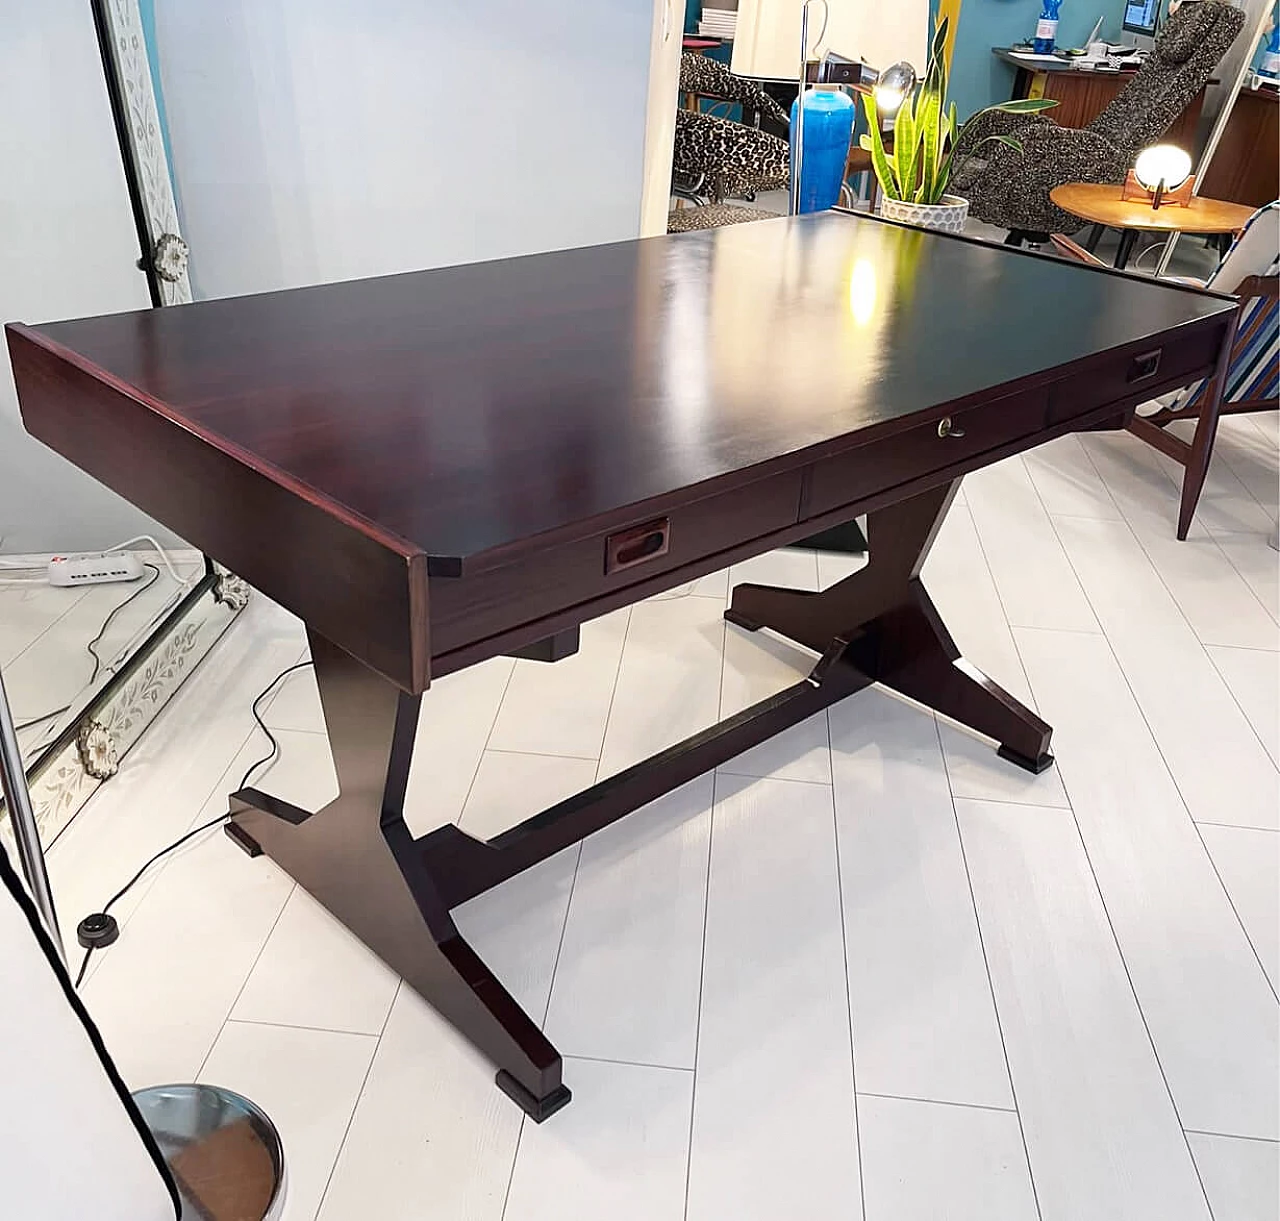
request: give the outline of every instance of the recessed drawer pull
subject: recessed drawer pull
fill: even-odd
[[[670,519],[662,518],[609,537],[606,542],[606,556],[605,569],[606,575],[623,570],[667,554],[670,544]]]
[[[948,416],[943,418],[939,423],[937,431],[939,437],[944,439],[949,437],[962,438],[966,435],[964,429],[956,427],[953,423],[952,418]]]
[[[740,545],[745,538],[763,538],[796,525],[805,483],[805,468],[794,468],[680,503],[671,495],[666,504],[637,508],[630,516],[584,534],[533,548],[521,557],[478,567],[460,579],[431,578],[429,611],[433,660],[463,650],[484,654],[489,639],[520,631],[519,645],[533,635],[547,636],[563,630],[563,610],[571,605],[582,620],[590,620],[619,604],[625,587],[645,583],[654,594],[665,579],[668,587],[695,579],[668,575]],[[933,439],[934,419],[923,424],[940,464],[955,453]],[[541,632],[531,631],[542,620],[548,620]],[[510,652],[503,640],[498,651]],[[0,1218],[7,1217],[0,1202]]]
[[[1160,367],[1163,349],[1159,349],[1154,351],[1135,356],[1131,362],[1126,380],[1130,383],[1141,381],[1155,376]]]

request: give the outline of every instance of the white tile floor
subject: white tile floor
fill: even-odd
[[[787,1220],[934,1221],[1275,1221],[1280,1215],[1280,787],[1277,774],[1277,558],[1264,541],[1277,516],[1276,434],[1270,420],[1225,421],[1212,481],[1191,539],[1172,543],[1177,488],[1163,460],[1128,436],[1068,437],[967,480],[924,574],[965,653],[1055,724],[1058,768],[1035,778],[1000,763],[987,745],[877,690],[863,693],[460,909],[463,931],[561,1047],[575,1102],[543,1126],[529,1124],[493,1086],[492,1068],[269,862],[249,860],[214,832],[181,851],[122,904],[123,938],[93,962],[84,994],[130,1084],[201,1077],[256,1096],[281,1124],[290,1162],[288,1221]],[[846,559],[779,553],[588,626],[580,655],[554,668],[501,659],[443,681],[427,696],[410,798],[415,832],[452,818],[486,836],[783,684],[812,659],[722,623],[727,584],[745,578],[816,587],[850,570]],[[297,622],[259,598],[50,853],[65,925],[102,901],[150,852],[223,807],[244,768],[264,751],[247,711],[252,696],[305,649]],[[264,786],[307,805],[335,791],[312,676],[291,676],[267,711],[284,747]]]

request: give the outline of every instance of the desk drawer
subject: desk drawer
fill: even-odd
[[[612,591],[670,571],[797,522],[803,471],[794,470],[677,507],[664,515],[649,513],[590,537],[536,551],[499,568],[459,578],[431,578],[429,592],[431,647],[433,657],[587,602]]]
[[[931,422],[819,462],[813,466],[806,518],[853,503],[907,481],[933,473],[1045,428],[1046,392],[1041,388],[1019,393],[953,413],[942,420]]]
[[[1094,363],[1088,368],[1051,384],[1049,391],[1049,422],[1051,426],[1080,415],[1111,402],[1139,401],[1192,383],[1201,373],[1214,367],[1225,335],[1225,322],[1211,327],[1203,327],[1188,335],[1166,338],[1164,342],[1118,355],[1110,355]]]

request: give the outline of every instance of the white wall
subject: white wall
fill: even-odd
[[[827,49],[854,59],[861,58],[879,71],[902,59],[914,63],[922,73],[929,53],[929,0],[828,0],[825,23],[821,6],[810,11],[808,51],[811,57]],[[732,71],[743,75],[795,81],[798,77],[804,0],[738,0],[737,36],[733,46]]]
[[[83,0],[0,0],[0,321],[38,322],[146,307],[149,303],[144,275],[135,266],[139,253],[88,4]],[[142,514],[22,432],[7,354],[0,343],[0,553],[43,552],[101,547],[153,526]]]
[[[623,239],[639,233],[653,0],[600,0],[592,4],[542,0],[155,0],[157,48],[185,236],[192,246],[192,285],[198,297],[221,296]]]
[[[641,208],[641,236],[665,234],[670,206],[675,120],[679,97],[679,82],[684,11],[684,0],[653,0],[653,17],[649,55],[650,59],[645,147],[645,164]]]

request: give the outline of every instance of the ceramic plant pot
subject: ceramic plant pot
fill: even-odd
[[[954,195],[944,195],[941,201],[935,204],[919,204],[882,198],[879,207],[880,214],[885,218],[925,228],[958,234],[963,232],[969,209],[969,201]]]

